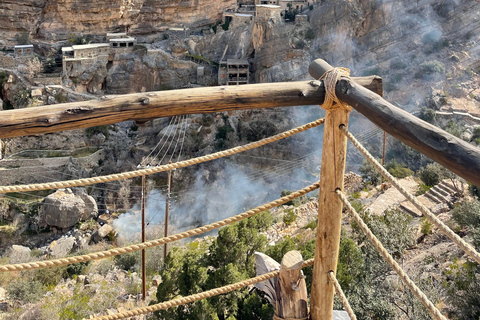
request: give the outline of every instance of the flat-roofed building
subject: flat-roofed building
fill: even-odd
[[[33,56],[34,54],[34,49],[33,45],[29,44],[31,45],[15,45],[14,48],[14,52],[15,58]]]
[[[226,68],[227,66],[227,85],[232,85],[249,84],[249,63],[247,59],[227,59]]]
[[[109,39],[110,46],[115,49],[118,48],[126,48],[133,47],[136,43],[136,39],[132,37],[127,37],[125,38],[113,38]]]
[[[78,45],[74,45],[70,47],[62,47],[62,63],[63,71],[65,74],[67,67],[67,63],[72,62],[90,60],[103,59],[107,59],[110,52],[110,44],[104,43],[95,43],[97,44]]]
[[[256,15],[257,19],[261,19],[268,20],[270,19],[277,20],[281,19],[281,7],[277,5],[273,5],[261,4],[260,5],[256,5]]]

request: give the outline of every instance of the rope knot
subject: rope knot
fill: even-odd
[[[350,69],[341,67],[338,67],[325,72],[319,80],[323,80],[325,88],[325,98],[324,103],[320,106],[326,110],[333,110],[339,107],[342,107],[350,111],[352,110],[352,107],[341,101],[337,97],[335,93],[335,89],[337,81],[343,76],[350,77]]]

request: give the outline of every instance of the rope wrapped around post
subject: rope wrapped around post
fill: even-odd
[[[392,268],[395,271],[402,281],[405,284],[427,309],[434,319],[439,320],[447,320],[428,298],[415,284],[403,270],[401,267],[387,251],[361,218],[354,208],[352,206],[342,191],[338,190],[336,192],[350,214],[373,245],[383,258]]]
[[[325,98],[324,103],[320,106],[325,110],[332,110],[341,107],[348,111],[352,111],[352,107],[340,100],[338,98],[335,93],[336,85],[337,81],[343,76],[346,77],[350,77],[350,69],[341,67],[337,67],[327,71],[323,74],[319,80],[323,80],[325,88]]]
[[[51,267],[55,267],[93,260],[99,260],[114,256],[137,251],[161,245],[211,231],[232,223],[251,217],[259,213],[280,205],[304,195],[319,188],[319,183],[315,183],[300,190],[294,192],[289,195],[237,215],[220,221],[174,235],[120,248],[78,256],[52,260],[17,264],[12,264],[0,266],[0,272],[22,271],[27,270]]]
[[[207,155],[166,165],[109,175],[87,178],[46,183],[23,185],[0,186],[0,193],[18,192],[22,192],[43,190],[65,188],[83,186],[120,180],[133,178],[171,170],[190,166],[239,153],[252,149],[277,141],[318,126],[324,123],[324,118],[322,118],[298,127],[261,140],[244,145]]]
[[[407,199],[431,222],[444,234],[463,250],[473,259],[480,264],[480,254],[469,244],[461,238],[439,219],[427,208],[421,204],[418,200],[399,184],[399,182],[374,158],[348,130],[346,127],[342,127],[341,129],[352,143],[366,158],[382,175],[384,177]]]
[[[184,297],[177,298],[172,300],[145,307],[143,307],[115,314],[92,318],[92,320],[116,320],[162,310],[208,298],[240,289],[247,286],[270,279],[279,275],[280,270],[278,270],[233,284],[210,290],[200,293]],[[313,259],[303,262],[302,268],[313,264]]]

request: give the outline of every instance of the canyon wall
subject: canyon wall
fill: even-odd
[[[236,6],[236,0],[113,0],[1,0],[0,5],[0,29],[3,45],[15,43],[15,38],[24,33],[50,41],[67,40],[73,35],[86,34],[104,34],[108,32],[120,32],[127,31],[133,34],[146,34],[158,31],[166,27],[187,27],[194,28],[210,25],[221,19],[223,11]]]

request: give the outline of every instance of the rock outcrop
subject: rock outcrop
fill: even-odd
[[[68,40],[72,35],[101,34],[117,31],[127,31],[133,34],[148,34],[162,30],[166,27],[200,27],[212,24],[221,19],[223,11],[229,8],[234,8],[237,2],[236,0],[204,0],[200,1],[188,0],[56,0],[49,1],[44,0],[2,0],[0,4],[0,30],[3,39],[8,40],[12,44],[21,33],[32,34],[47,40]]]
[[[76,195],[69,189],[59,189],[54,193],[45,198],[42,204],[41,211],[41,219],[48,225],[64,229],[65,228],[69,228],[73,226],[78,222],[97,215],[99,210],[96,206],[95,200],[91,197],[85,194]]]

